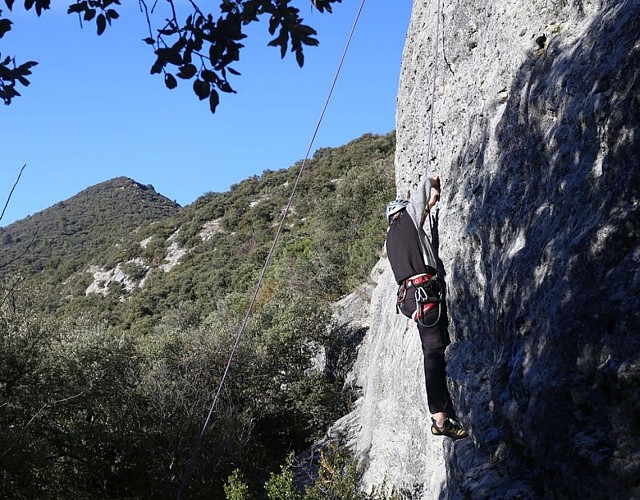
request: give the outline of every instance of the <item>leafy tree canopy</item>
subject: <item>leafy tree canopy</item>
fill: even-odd
[[[146,18],[149,34],[143,39],[152,49],[156,58],[150,70],[151,74],[162,74],[167,88],[172,89],[178,85],[179,79],[193,82],[193,91],[199,99],[208,101],[211,112],[215,112],[219,102],[219,92],[235,93],[228,79],[228,75],[240,75],[231,65],[239,59],[245,27],[261,18],[268,18],[268,31],[274,38],[269,42],[269,46],[279,47],[282,59],[289,50],[294,53],[299,67],[304,65],[304,46],[317,46],[316,30],[303,23],[297,0],[221,0],[219,9],[202,8],[194,1],[178,2],[174,0],[166,0],[166,11],[157,8],[157,2],[138,1]],[[95,23],[98,35],[102,35],[110,24],[120,18],[117,8],[121,4],[120,0],[77,0],[68,6],[68,13],[78,15],[81,24],[86,21]],[[17,62],[14,57],[0,54],[0,97],[6,105],[11,104],[13,97],[21,96],[16,87],[29,85],[28,77],[37,61]],[[24,0],[24,7],[27,11],[34,10],[38,16],[50,8],[51,0]],[[332,4],[343,0],[311,0],[313,7],[320,12],[332,12]],[[0,11],[0,39],[11,30],[13,22]],[[15,0],[4,0],[5,5],[12,12]]]

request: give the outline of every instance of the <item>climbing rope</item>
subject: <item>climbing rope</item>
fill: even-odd
[[[271,261],[285,222],[291,208],[292,202],[308,160],[309,156],[330,101],[362,11],[366,0],[361,0],[361,2],[340,59],[327,96],[306,151],[306,153],[282,216],[275,235],[261,271],[249,305],[236,335],[235,340],[207,416],[198,437],[188,464],[182,479],[177,496],[177,500],[181,499],[188,485],[194,465],[203,442],[205,433],[216,407],[233,359],[250,318],[268,267]]]
[[[433,43],[433,66],[431,92],[431,103],[428,132],[427,141],[427,147],[423,156],[424,170],[424,176],[428,175],[428,166],[431,155],[433,132],[433,123],[435,111],[435,97],[439,52],[440,19],[441,17],[441,0],[437,0],[436,28]],[[437,295],[438,309],[438,315],[436,321],[428,325],[423,324],[418,314],[418,321],[423,327],[430,328],[436,325],[441,320],[443,299],[442,292],[442,288],[440,288]],[[420,224],[421,228],[428,217],[429,219],[430,231],[433,236],[433,227],[430,215],[431,207],[427,201],[427,205],[421,217]],[[443,287],[444,280],[441,276],[439,265],[436,268],[436,279],[440,287]],[[416,302],[417,306],[421,311],[422,306],[416,295]],[[444,35],[443,37],[443,45],[444,43]],[[443,54],[444,52],[444,44],[443,46]]]
[[[439,50],[438,44],[440,29],[441,5],[441,0],[437,0],[437,21],[434,40],[434,48],[432,81],[431,98],[430,120],[429,123],[427,147],[423,158],[423,162],[425,165],[425,175],[426,175],[428,164],[431,155],[433,128],[433,123],[435,103],[435,96],[437,73]]]
[[[431,102],[427,142],[427,147],[423,156],[424,170],[424,175],[428,175],[428,166],[431,155],[433,131],[433,122],[435,111],[435,96],[437,75],[439,52],[439,43],[441,8],[441,0],[437,0],[437,13],[436,17],[437,21],[436,26],[433,44],[433,68],[432,77],[431,98]],[[431,207],[427,205],[420,221],[421,228],[426,219],[430,214]]]

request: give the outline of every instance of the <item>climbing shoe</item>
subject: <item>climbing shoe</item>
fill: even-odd
[[[459,423],[452,421],[448,419],[445,422],[443,427],[439,427],[436,423],[435,419],[432,419],[432,423],[431,430],[432,434],[436,436],[446,436],[451,438],[455,440],[463,438],[468,437],[468,434],[462,427]]]

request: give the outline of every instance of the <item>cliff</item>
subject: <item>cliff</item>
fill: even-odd
[[[534,1],[505,4],[455,0],[442,6],[437,60],[434,51],[438,7],[436,1],[415,1],[406,43],[398,97],[396,166],[397,194],[406,196],[426,170],[442,177],[443,195],[429,227],[446,277],[451,343],[447,353],[450,386],[458,412],[472,437],[454,443],[430,436],[419,341],[414,324],[394,312],[395,284],[386,258],[374,268],[367,334],[360,348],[353,377],[363,391],[355,410],[333,428],[343,435],[365,467],[364,489],[384,484],[414,498],[629,498],[640,495],[640,395],[639,331],[640,261],[640,129],[640,1]],[[433,112],[432,153],[425,157]],[[434,105],[431,94],[434,64],[437,68]]]

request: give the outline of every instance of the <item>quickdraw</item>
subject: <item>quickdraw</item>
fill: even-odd
[[[435,326],[440,321],[442,312],[442,305],[441,288],[435,279],[431,279],[427,284],[416,287],[415,293],[416,309],[413,315],[413,319],[420,325],[426,328],[430,328]],[[426,324],[424,321],[425,316],[437,306],[438,308],[438,315],[434,322],[430,324]]]

